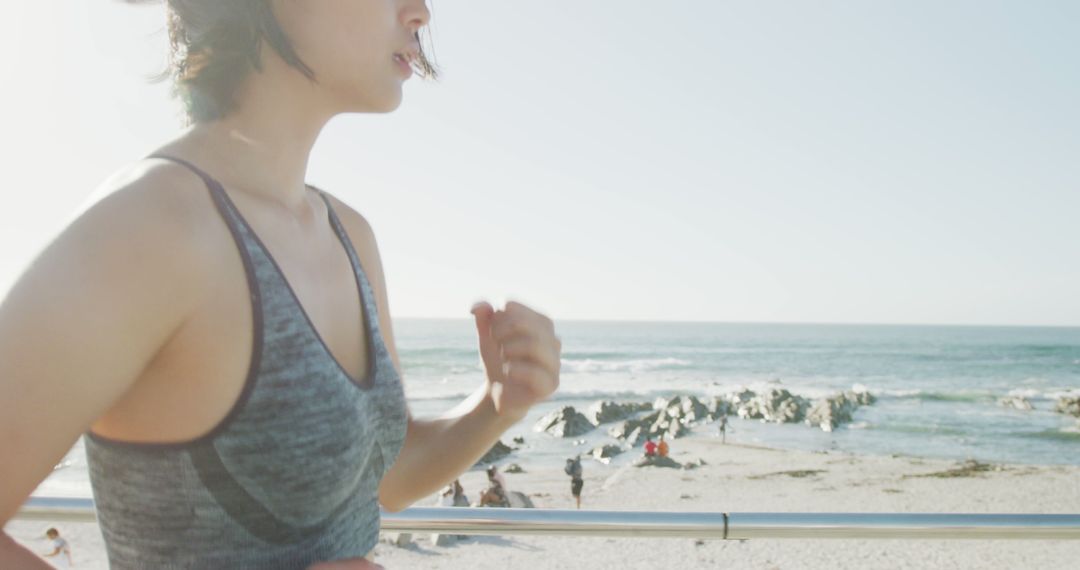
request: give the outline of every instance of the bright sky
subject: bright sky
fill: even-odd
[[[658,3],[650,1],[531,2],[433,1],[433,52],[445,76],[439,83],[410,79],[401,108],[391,114],[341,116],[329,125],[314,152],[308,180],[343,198],[369,218],[379,238],[393,316],[465,317],[473,300],[516,298],[558,319],[599,319],[1080,325],[1080,104],[1080,3],[1069,1],[743,1]],[[0,99],[5,189],[0,215],[0,292],[4,291],[102,179],[179,131],[178,108],[162,85],[143,80],[163,67],[166,53],[162,6],[133,7],[111,0],[10,3],[0,21]]]

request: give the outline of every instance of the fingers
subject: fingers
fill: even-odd
[[[485,368],[488,372],[488,379],[495,383],[492,387],[497,409],[527,407],[548,396],[557,389],[559,382],[561,341],[555,334],[553,320],[518,302],[508,301],[503,310],[496,310],[484,301],[474,304],[472,311],[476,318]]]
[[[509,364],[506,382],[496,386],[502,391],[499,398],[503,405],[512,409],[531,405],[544,398],[557,388],[558,379],[538,365],[529,362],[517,361]]]
[[[473,305],[472,312],[475,317],[481,361],[489,374],[493,374],[497,377],[501,375],[502,365],[499,343],[491,334],[492,322],[495,312],[490,304],[482,301]]]
[[[498,342],[504,342],[510,337],[523,334],[539,336],[554,336],[554,325],[551,319],[517,302],[508,301],[504,310],[494,312],[492,319],[492,335]]]
[[[543,367],[534,363],[525,361],[513,361],[508,364],[507,378],[509,382],[536,395],[546,395],[553,390],[548,385],[552,380],[552,374]],[[553,380],[557,383],[557,377]]]
[[[561,369],[560,355],[561,343],[557,337],[546,338],[539,341],[527,336],[518,336],[509,339],[502,344],[503,358],[513,363],[517,361],[531,362],[544,368],[550,374],[557,374]]]

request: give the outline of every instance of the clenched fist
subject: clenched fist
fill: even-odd
[[[502,416],[518,419],[524,417],[530,407],[546,398],[555,391],[559,383],[561,342],[555,334],[553,320],[519,303],[509,300],[503,310],[494,310],[489,303],[482,301],[474,304],[471,311],[476,321],[480,354],[486,373],[488,388],[497,413]]]

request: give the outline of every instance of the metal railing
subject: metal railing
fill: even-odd
[[[803,539],[1035,539],[1080,540],[1080,514],[940,514],[918,513],[745,513],[609,511],[496,508],[427,508],[419,507],[382,515],[382,530],[403,532],[431,532],[482,535],[553,535],[647,537],[686,537],[716,539],[798,538]],[[16,515],[16,519],[80,522],[96,521],[92,499],[32,497]]]

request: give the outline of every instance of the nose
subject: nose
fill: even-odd
[[[401,17],[406,28],[410,30],[413,34],[417,33],[419,29],[429,24],[431,16],[426,0],[419,0],[406,2],[401,12]]]

